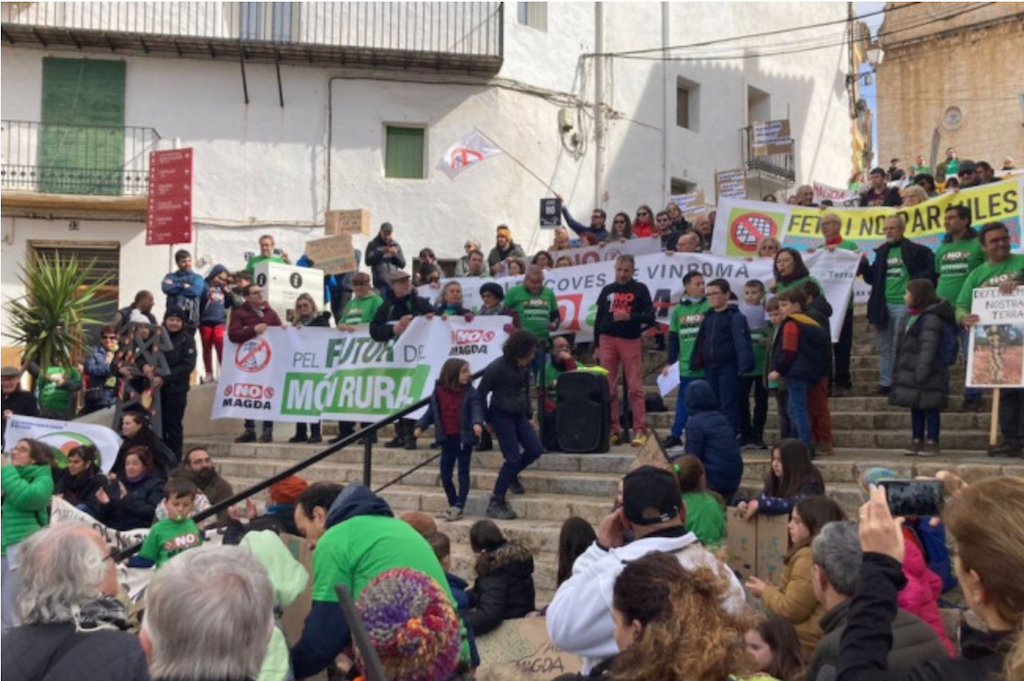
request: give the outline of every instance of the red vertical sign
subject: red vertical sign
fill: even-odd
[[[148,206],[146,229],[146,245],[166,245],[192,242],[192,188],[193,148],[150,152]]]

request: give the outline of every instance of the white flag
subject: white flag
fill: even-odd
[[[462,140],[448,148],[443,155],[438,165],[439,169],[445,172],[451,179],[470,166],[495,155],[503,153],[501,149],[495,146],[486,136],[475,130]]]

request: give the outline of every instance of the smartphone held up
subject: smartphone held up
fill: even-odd
[[[934,479],[907,480],[887,479],[877,482],[885,489],[888,506],[893,516],[910,518],[940,516],[944,503],[942,482]]]

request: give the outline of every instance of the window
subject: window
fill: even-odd
[[[239,28],[241,40],[270,40],[276,42],[287,42],[292,41],[294,3],[290,2],[241,2],[239,10]]]
[[[44,255],[52,260],[58,255],[65,261],[75,256],[82,265],[93,263],[93,267],[86,281],[86,285],[95,283],[109,276],[107,283],[98,290],[97,299],[102,305],[90,314],[95,319],[102,321],[98,324],[89,324],[84,327],[86,337],[91,343],[98,339],[99,327],[113,319],[118,309],[120,264],[119,259],[119,244],[115,242],[85,242],[29,241],[31,258]]]
[[[693,82],[680,77],[677,81],[676,114],[676,123],[678,127],[696,131],[699,127],[699,85]]]
[[[747,91],[747,99],[748,117],[747,124],[751,125],[755,122],[766,122],[772,120],[771,111],[771,98],[770,94],[755,87],[748,86]]]
[[[120,195],[122,191],[122,170],[125,164],[125,91],[126,63],[122,61],[50,58],[46,56],[43,60],[41,124],[39,143],[39,191],[46,193],[106,195]]]
[[[547,2],[519,2],[517,5],[517,19],[519,24],[543,31],[547,31]]]
[[[404,127],[387,125],[386,129],[385,150],[385,177],[392,178],[421,179],[426,178],[425,167],[425,127]]]
[[[673,196],[688,194],[693,193],[697,188],[696,184],[688,181],[677,178],[671,178],[670,193]]]

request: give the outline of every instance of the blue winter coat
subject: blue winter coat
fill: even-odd
[[[200,321],[203,326],[218,326],[227,324],[227,308],[233,307],[233,298],[230,292],[219,286],[215,286],[210,282],[221,273],[229,270],[223,265],[219,264],[214,266],[205,279],[206,292],[200,297]]]
[[[205,280],[198,274],[193,271],[185,271],[179,269],[166,275],[162,283],[162,291],[167,297],[166,304],[167,308],[178,307],[184,312],[186,325],[194,330],[199,326],[200,314],[200,301],[202,300],[206,285]]]
[[[739,488],[744,466],[739,444],[728,420],[717,408],[713,391],[709,383],[703,380],[694,380],[688,385],[685,396],[685,404],[688,416],[685,431],[685,453],[697,456],[705,468],[708,488],[727,497],[733,494]]]
[[[472,425],[485,423],[483,404],[479,392],[470,384],[464,392],[459,412],[460,442],[462,446],[473,446],[477,440]],[[433,424],[435,432],[435,441],[439,443],[444,442],[447,438],[441,424],[441,415],[436,387],[426,412],[416,423],[416,427],[423,431]]]
[[[691,371],[698,371],[710,368],[718,368],[734,363],[738,365],[738,375],[748,374],[754,371],[755,365],[752,342],[748,325],[745,317],[737,308],[731,306],[720,312],[709,310],[704,316],[689,362]]]
[[[107,380],[111,375],[111,368],[106,357],[107,350],[100,346],[94,346],[90,355],[85,358],[84,365],[84,372],[88,379],[88,389],[85,394],[86,406],[88,410],[98,410],[115,404],[117,400],[116,386],[108,387],[104,385]]]

